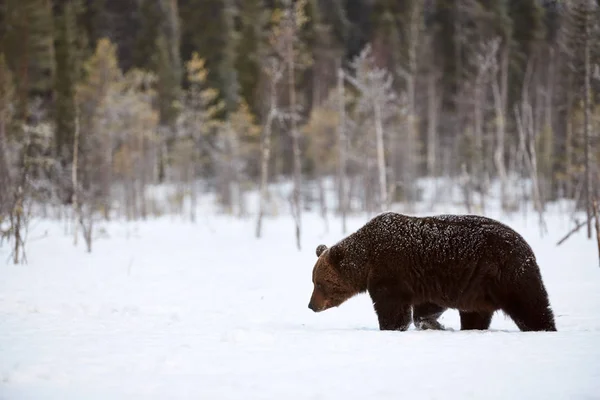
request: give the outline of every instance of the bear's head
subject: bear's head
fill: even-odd
[[[316,254],[318,259],[313,269],[312,278],[314,289],[308,307],[315,312],[320,312],[340,305],[351,297],[358,293],[350,279],[343,274],[344,249],[338,244],[329,248],[321,243],[316,249]]]

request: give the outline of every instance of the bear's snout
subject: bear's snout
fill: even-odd
[[[320,304],[316,304],[312,301],[310,301],[308,306],[312,311],[317,312],[323,311],[329,308],[329,303],[326,301]]]
[[[308,305],[308,308],[315,312],[319,312],[324,310],[328,308],[328,302],[320,292],[316,291],[314,291],[311,297],[310,301]]]

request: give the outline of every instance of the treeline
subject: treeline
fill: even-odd
[[[162,212],[147,194],[149,186],[161,182],[177,185],[178,194],[171,200],[194,221],[197,195],[202,190],[214,191],[224,212],[245,215],[244,191],[257,187],[261,193],[256,235],[260,237],[262,217],[272,212],[268,184],[280,178],[294,184],[289,202],[296,224],[296,240],[300,247],[301,214],[309,194],[308,183],[317,186],[322,212],[326,212],[323,177],[334,177],[338,199],[335,211],[344,217],[355,210],[378,211],[399,200],[409,206],[420,199],[416,181],[423,176],[450,178],[463,188],[466,209],[484,212],[492,182],[499,182],[502,208],[513,210],[521,199],[513,188],[524,178],[531,184],[527,194],[541,214],[546,202],[560,198],[575,199],[592,221],[593,203],[599,192],[600,128],[600,0],[143,0],[0,0],[0,227],[3,236],[15,239],[18,257],[24,219],[33,205],[55,205],[77,219],[90,246],[94,219],[121,215],[133,220]]]

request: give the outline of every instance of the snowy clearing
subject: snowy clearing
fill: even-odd
[[[440,332],[425,331],[381,332],[367,294],[355,297],[338,308],[317,315],[307,308],[312,288],[311,271],[316,259],[315,248],[320,243],[331,245],[342,237],[338,221],[332,219],[330,233],[324,234],[324,224],[317,215],[304,214],[303,251],[297,252],[293,239],[293,221],[284,217],[265,221],[263,240],[254,239],[254,219],[241,220],[212,215],[194,225],[171,217],[140,223],[104,223],[105,235],[96,240],[92,255],[85,253],[83,244],[74,247],[61,222],[35,221],[28,249],[28,264],[16,266],[8,263],[9,248],[0,247],[0,399],[330,399],[334,398],[491,399],[600,399],[600,270],[594,241],[585,239],[584,228],[558,248],[554,245],[570,228],[565,217],[548,216],[548,234],[541,238],[533,216],[497,217],[522,233],[536,251],[556,318],[558,333],[521,333],[505,315],[495,313],[490,332],[459,332],[458,312],[449,310],[439,320],[451,330]],[[366,217],[349,220],[351,231],[366,223]]]

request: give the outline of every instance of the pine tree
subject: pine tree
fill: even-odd
[[[237,7],[234,0],[222,0],[225,2],[223,10],[222,19],[223,24],[221,29],[225,36],[223,52],[223,56],[218,67],[221,83],[221,91],[225,105],[226,114],[233,113],[238,108],[239,100],[239,85],[237,72],[235,68],[236,59],[237,43],[239,36],[236,30],[235,21],[237,17],[238,13]]]
[[[407,47],[401,42],[401,38],[405,37],[404,32],[400,32],[403,26],[408,26],[408,15],[405,21],[401,21],[403,11],[407,4],[410,0],[401,1],[383,0],[378,0],[374,2],[372,14],[372,19],[374,28],[373,47],[373,54],[377,59],[379,66],[385,68],[390,71],[395,71],[399,67],[404,55],[407,55]]]
[[[457,0],[439,0],[433,16],[431,29],[435,31],[434,47],[435,58],[433,62],[440,66],[443,78],[442,105],[442,109],[447,113],[454,114],[456,110],[456,98],[460,77],[457,61],[456,24],[455,24]]]
[[[181,17],[183,22],[182,39],[182,51],[184,59],[189,59],[195,50],[205,60],[208,71],[207,85],[218,90],[219,94],[219,99],[225,101],[226,105],[219,118],[224,119],[228,112],[235,109],[239,92],[237,73],[234,67],[236,63],[237,39],[237,28],[235,24],[237,17],[237,5],[231,0],[183,0],[181,4]]]
[[[239,84],[241,98],[248,104],[252,113],[256,116],[260,115],[262,108],[258,94],[262,67],[261,66],[266,55],[267,37],[265,32],[269,21],[269,14],[263,0],[246,0],[241,3],[239,12],[240,30],[236,53],[237,53],[236,66],[237,76]]]
[[[0,52],[5,54],[7,64],[13,72],[17,99],[17,111],[15,117],[19,120],[26,120],[29,116],[29,101],[33,97],[49,98],[52,88],[54,69],[51,0],[5,0],[3,5],[4,27],[5,33],[0,39]]]
[[[298,70],[302,69],[311,62],[310,55],[306,50],[306,44],[300,39],[300,33],[307,21],[306,10],[307,0],[300,0],[294,3],[290,0],[286,0],[282,5],[282,9],[277,9],[273,14],[273,25],[269,39],[273,53],[277,57],[285,64],[287,79],[287,93],[289,97],[288,110],[289,129],[292,145],[292,162],[294,184],[292,196],[292,212],[295,223],[295,233],[297,249],[301,250],[301,217],[302,209],[301,200],[302,168],[300,136],[298,128],[297,89],[296,82]]]
[[[153,63],[155,54],[157,50],[157,39],[159,35],[162,21],[159,5],[157,1],[151,0],[142,0],[139,7],[140,25],[136,35],[135,46],[133,54],[133,62],[136,67],[145,69],[155,71],[157,66]]]
[[[568,16],[565,28],[571,51],[570,64],[574,78],[574,89],[578,92],[576,107],[583,114],[582,129],[575,133],[578,139],[581,150],[580,154],[575,154],[575,164],[579,164],[584,176],[580,178],[583,183],[583,202],[587,215],[587,236],[591,238],[592,230],[592,205],[598,189],[594,184],[598,179],[599,173],[598,160],[595,159],[592,145],[597,143],[597,135],[593,131],[594,112],[596,108],[596,102],[600,97],[600,90],[595,91],[592,82],[594,73],[600,63],[600,24],[597,19],[600,15],[600,7],[591,0],[581,0],[570,3],[567,9]]]
[[[321,11],[322,21],[330,27],[330,34],[332,35],[333,47],[341,49],[345,52],[347,48],[347,44],[350,36],[350,22],[348,18],[348,13],[345,0],[319,0],[317,3]]]
[[[71,0],[54,8],[55,19],[54,29],[55,33],[55,49],[56,71],[54,87],[55,95],[55,151],[63,167],[71,163],[76,114],[75,88],[80,78],[81,72],[81,57],[85,44],[85,35],[79,27],[77,20],[84,12],[81,0]]]
[[[319,106],[326,98],[330,87],[335,86],[337,78],[336,70],[343,55],[343,50],[340,44],[336,43],[332,26],[327,20],[325,11],[319,0],[309,0],[306,5],[306,16],[307,20],[300,33],[300,38],[309,54],[306,58],[306,72],[300,75],[298,85],[305,93],[305,115],[308,116],[313,108]]]
[[[537,0],[508,0],[508,15],[512,22],[511,26],[512,30],[510,58],[509,64],[511,68],[509,73],[510,87],[508,104],[510,110],[520,97],[525,76],[529,61],[534,59],[538,45],[545,35],[544,16],[544,9]]]
[[[180,99],[182,78],[181,57],[179,49],[180,43],[180,29],[179,24],[177,2],[173,0],[160,0],[159,3],[161,15],[164,15],[155,43],[156,48],[155,57],[153,61],[158,81],[158,87],[157,91],[159,106],[160,134],[165,144],[162,148],[164,154],[159,160],[159,180],[163,180],[166,176],[166,161],[170,156],[175,135],[177,117],[181,108]]]
[[[111,95],[115,87],[122,78],[122,73],[118,66],[117,51],[116,45],[108,39],[100,39],[97,44],[94,53],[83,64],[84,77],[77,86],[76,98],[78,103],[80,128],[78,138],[78,162],[73,166],[79,176],[80,186],[73,189],[77,192],[81,219],[86,219],[89,226],[83,230],[89,233],[91,229],[92,217],[98,209],[102,209],[108,218],[111,185],[112,157],[114,131],[119,131],[115,127],[119,122],[119,118],[114,118],[114,109],[109,112],[110,107],[114,106]],[[89,243],[91,238],[84,235]],[[88,218],[83,218],[84,213]]]
[[[135,65],[134,60],[137,36],[140,25],[140,16],[139,11],[140,5],[140,1],[134,0],[86,0],[86,12],[84,18],[87,29],[92,51],[99,40],[107,38],[116,45],[119,67],[125,72]],[[152,1],[156,4],[158,0]]]
[[[12,207],[12,193],[10,163],[8,159],[7,132],[11,125],[12,114],[11,110],[12,106],[14,91],[12,72],[9,69],[5,59],[4,54],[0,53],[0,185],[3,189],[0,192],[0,225],[7,219]],[[5,233],[0,230],[0,242]]]
[[[182,135],[179,139],[177,145],[179,149],[176,153],[178,154],[186,148],[187,156],[185,162],[193,163],[196,169],[201,170],[206,167],[206,163],[211,155],[207,143],[210,135],[221,126],[217,118],[224,107],[224,102],[219,100],[219,94],[217,90],[208,86],[208,70],[206,66],[206,61],[195,51],[185,64],[187,89],[185,92],[184,101],[181,117]]]

